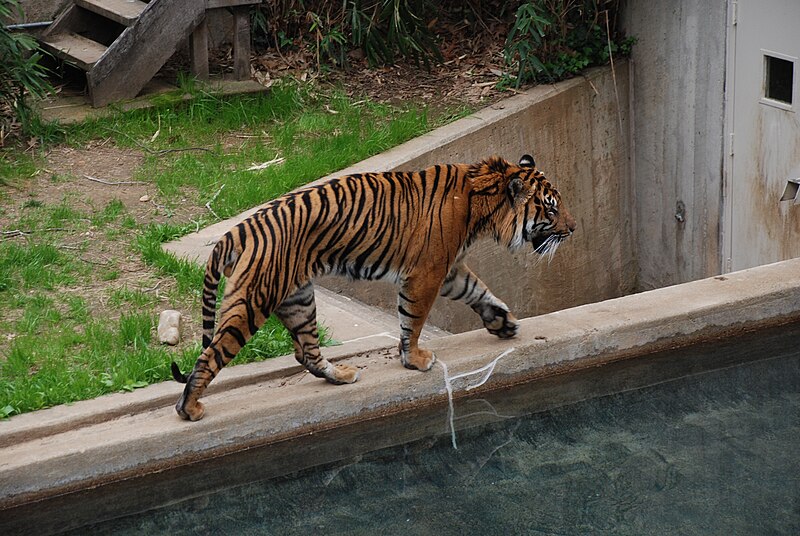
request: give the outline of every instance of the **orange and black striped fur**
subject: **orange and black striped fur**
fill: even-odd
[[[496,156],[475,164],[437,165],[418,172],[369,173],[346,176],[284,195],[273,201],[226,233],[215,246],[206,266],[203,296],[203,351],[187,378],[173,362],[173,377],[187,385],[175,408],[184,419],[198,420],[205,410],[199,399],[210,382],[274,312],[293,336],[297,360],[316,376],[336,384],[356,382],[359,370],[349,365],[330,363],[320,354],[312,278],[326,274],[338,274],[357,279],[394,281],[399,286],[398,309],[401,330],[400,357],[404,367],[426,371],[433,365],[436,356],[418,346],[420,331],[438,294],[467,303],[480,316],[490,333],[505,339],[516,335],[519,324],[508,308],[462,262],[467,248],[479,237],[486,237],[515,250],[529,243],[539,254],[550,254],[575,230],[575,221],[563,205],[559,193],[536,168],[533,159],[526,154],[516,166]],[[228,279],[215,332],[214,325],[218,283],[223,272]]]

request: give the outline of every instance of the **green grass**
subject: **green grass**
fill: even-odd
[[[0,318],[0,417],[94,397],[110,392],[130,390],[170,378],[169,363],[174,360],[187,372],[200,354],[199,341],[188,341],[175,348],[159,345],[154,337],[158,311],[171,306],[198,313],[204,269],[163,251],[162,244],[223,217],[228,217],[407,140],[466,113],[460,109],[433,122],[421,107],[400,108],[354,100],[335,90],[325,93],[292,82],[274,85],[269,94],[222,98],[195,90],[190,102],[170,95],[159,97],[155,107],[123,113],[61,129],[43,125],[47,137],[78,147],[95,140],[110,140],[114,145],[144,152],[144,161],[132,179],[154,184],[168,223],[140,224],[118,199],[86,211],[79,210],[70,196],[54,203],[33,198],[20,199],[15,189],[23,189],[26,182],[44,171],[42,155],[4,151],[0,164],[0,216],[15,212],[16,218],[3,230],[24,230],[26,235],[0,241],[0,299],[5,302]],[[243,363],[294,352],[290,336],[273,316],[233,361]],[[121,258],[135,254],[151,267],[151,273],[133,287],[122,281]],[[112,260],[89,258],[90,236],[98,232],[115,243]],[[186,221],[169,217],[185,196],[198,208],[210,204]],[[144,290],[158,279],[171,281],[161,294]],[[87,299],[80,290],[86,286],[103,289],[100,296]],[[285,161],[262,170],[246,169],[278,157]],[[63,182],[77,179],[48,169],[52,181]],[[104,306],[104,315],[95,314],[98,299]],[[329,341],[323,327],[320,336]]]

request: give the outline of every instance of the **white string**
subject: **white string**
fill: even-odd
[[[512,347],[499,355],[488,364],[478,369],[458,374],[450,377],[446,363],[438,359],[444,371],[445,388],[448,396],[448,420],[453,448],[458,450],[454,425],[454,414],[453,391],[452,381],[485,372],[487,373],[480,382],[465,388],[466,391],[474,389],[486,383],[493,372],[498,361],[516,349]]]

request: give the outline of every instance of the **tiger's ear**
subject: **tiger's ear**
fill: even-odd
[[[525,190],[526,185],[525,185],[524,181],[517,177],[515,177],[509,181],[509,184],[507,189],[507,193],[512,203],[514,202],[523,190]]]
[[[525,154],[520,158],[519,162],[519,166],[522,167],[535,167],[535,163],[534,159],[531,155],[527,154]]]

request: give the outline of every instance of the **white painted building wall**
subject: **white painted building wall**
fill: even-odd
[[[800,181],[800,39],[800,0],[739,0],[730,4],[728,38],[728,94],[725,132],[728,140],[725,163],[725,216],[723,222],[723,271],[739,270],[800,256],[800,193],[796,189]],[[788,186],[787,199],[780,201]]]

